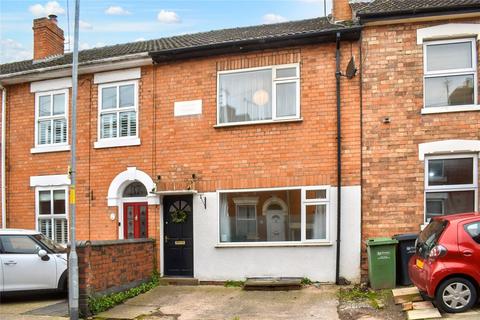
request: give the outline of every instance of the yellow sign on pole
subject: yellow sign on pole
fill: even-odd
[[[76,197],[75,186],[72,185],[70,188],[70,192],[69,196],[70,204],[75,204],[76,202]]]

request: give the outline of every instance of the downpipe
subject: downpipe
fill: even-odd
[[[1,209],[2,213],[1,220],[2,229],[6,229],[6,169],[6,111],[6,103],[7,89],[0,84],[0,90],[2,90],[2,103],[1,110],[2,114],[1,121]]]
[[[342,146],[341,141],[341,102],[340,81],[342,74],[340,68],[340,43],[341,33],[337,31],[336,36],[336,70],[335,74],[336,82],[336,105],[337,127],[337,228],[336,251],[336,259],[335,282],[337,285],[342,284],[340,280],[340,274],[341,232],[341,189],[342,185],[341,181],[342,177],[342,171],[341,164],[342,166],[341,149]]]

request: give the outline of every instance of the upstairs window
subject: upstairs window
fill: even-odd
[[[218,100],[217,120],[218,124],[234,124],[252,122],[265,122],[288,119],[300,118],[300,100],[299,67],[297,63],[292,65],[284,65],[262,68],[257,68],[219,72],[218,77]]]
[[[462,106],[475,105],[477,102],[477,89],[476,46],[475,39],[459,39],[455,40],[426,42],[424,45],[424,104],[425,108],[430,108],[454,106]]]
[[[108,139],[134,138],[138,136],[138,81],[128,81],[119,83],[99,85],[99,140]]]
[[[67,120],[68,103],[68,90],[57,90],[59,91],[42,92],[36,93],[36,147],[43,147],[55,145],[67,145],[68,119]]]

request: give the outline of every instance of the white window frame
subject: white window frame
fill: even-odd
[[[66,219],[67,223],[67,243],[69,239],[69,201],[68,203],[69,195],[69,186],[52,186],[48,187],[35,187],[35,229],[40,232],[39,225],[39,218],[46,219],[50,219],[52,222],[52,228],[54,228],[54,222],[55,218],[59,218]],[[57,190],[65,190],[65,214],[53,214],[53,191]],[[50,191],[51,195],[51,215],[40,215],[39,212],[40,191]],[[55,230],[52,231],[53,240],[57,241],[55,237]],[[58,243],[64,244],[65,244],[60,242]]]
[[[432,156],[425,156],[424,188],[424,222],[428,222],[427,219],[427,202],[426,198],[428,193],[435,192],[443,192],[466,191],[474,191],[474,210],[477,211],[478,209],[478,155],[469,153],[471,154],[438,155]],[[429,186],[429,160],[436,160],[459,159],[463,159],[466,158],[473,158],[473,184],[451,185],[445,185]]]
[[[94,144],[94,148],[103,148],[129,146],[140,145],[139,133],[140,129],[139,116],[139,99],[138,80],[130,80],[128,81],[123,81],[99,84],[98,87],[98,96],[97,133],[97,140]],[[101,138],[101,115],[113,113],[117,114],[129,111],[135,111],[136,115],[136,136],[121,137],[119,136],[120,130],[120,123],[118,117],[117,124],[117,137],[113,138]],[[134,107],[126,107],[120,108],[118,107],[119,101],[119,87],[125,85],[134,85]],[[109,88],[112,87],[116,87],[117,93],[117,107],[113,109],[102,110],[102,92],[104,88]]]
[[[301,120],[300,113],[300,72],[301,72],[299,63],[291,63],[293,64],[272,65],[263,67],[247,68],[222,71],[217,72],[217,94],[216,98],[217,102],[217,123],[215,127],[232,126],[257,124],[277,122],[288,121],[294,121]],[[221,75],[255,71],[259,71],[262,70],[272,70],[272,119],[235,122],[220,123],[220,79]],[[296,98],[295,115],[289,116],[277,117],[276,112],[276,92],[278,84],[287,83],[292,83],[296,82]],[[294,77],[276,78],[276,73],[277,69],[294,68],[296,68],[296,76]]]
[[[477,76],[477,63],[476,40],[477,39],[469,37],[467,38],[462,38],[446,40],[430,41],[425,41],[423,44],[423,68],[424,72],[423,79],[423,103],[422,114],[465,111],[476,111],[480,110],[478,105]],[[426,107],[426,79],[447,76],[471,75],[473,73],[474,85],[474,103],[471,105],[448,105],[436,107]],[[472,68],[454,69],[449,69],[433,71],[427,71],[427,47],[433,45],[446,44],[461,43],[463,42],[471,42],[472,53]]]
[[[39,92],[35,92],[35,120],[34,131],[35,129],[34,138],[34,148],[31,149],[31,153],[55,152],[58,151],[66,151],[70,150],[69,139],[69,89],[61,89],[59,90],[52,90]],[[39,136],[38,132],[40,120],[49,120],[62,119],[65,118],[66,122],[66,141],[61,143],[53,143],[53,125],[52,128],[52,143],[48,144],[39,144],[38,142]],[[64,115],[59,115],[45,116],[40,119],[39,112],[39,101],[41,96],[50,96],[52,107],[53,105],[53,96],[59,94],[65,94],[65,111]]]
[[[217,242],[216,247],[264,247],[287,246],[328,246],[333,245],[330,238],[331,218],[331,211],[330,213],[331,203],[330,192],[331,186],[327,185],[322,185],[320,186],[308,186],[286,187],[263,188],[247,189],[239,189],[217,190]],[[301,210],[300,214],[301,220],[301,239],[298,241],[269,241],[241,242],[221,242],[221,232],[220,228],[221,224],[221,215],[220,211],[221,205],[221,194],[230,193],[281,191],[287,191],[290,190],[299,190],[301,193]],[[326,204],[326,239],[306,239],[306,206],[311,205],[316,205],[319,204]],[[312,190],[326,190],[326,197],[321,199],[306,199],[306,192]]]

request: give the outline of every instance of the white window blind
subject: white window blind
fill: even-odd
[[[99,90],[99,133],[100,139],[106,139],[132,137],[138,137],[138,85],[137,81],[129,81],[120,83],[100,85]]]
[[[67,144],[68,134],[67,104],[68,98],[68,90],[63,90],[59,91],[36,93],[36,126],[37,130],[36,139],[36,145],[39,146],[58,145]]]

